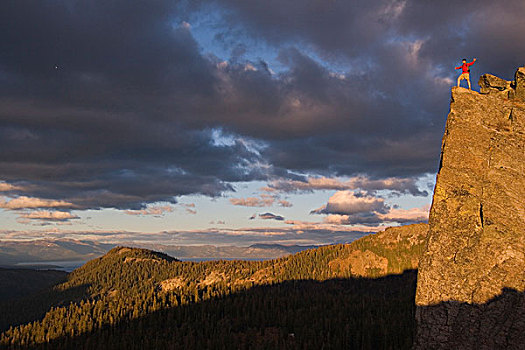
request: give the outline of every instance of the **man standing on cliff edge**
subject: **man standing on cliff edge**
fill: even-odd
[[[475,63],[477,59],[475,57],[472,62],[468,63],[467,63],[466,59],[462,59],[462,65],[454,69],[462,69],[462,74],[458,77],[457,81],[457,85],[459,88],[461,80],[466,79],[468,84],[469,90],[471,89],[471,83],[469,77],[470,69],[469,67]]]

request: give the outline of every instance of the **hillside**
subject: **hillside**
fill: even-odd
[[[335,348],[383,348],[410,348],[414,329],[413,306],[415,275],[419,256],[423,250],[428,227],[424,224],[394,228],[365,237],[350,244],[321,247],[271,261],[239,261],[181,262],[164,254],[142,249],[119,247],[112,249],[103,257],[92,260],[70,274],[68,280],[34,300],[45,313],[28,315],[21,324],[2,333],[0,344],[16,347],[23,344],[48,348],[66,348],[74,346],[95,349],[120,347],[126,338],[126,347],[177,348],[319,348],[328,344]],[[19,311],[12,306],[4,317],[4,326],[17,323],[10,315]]]
[[[0,268],[0,302],[14,298],[18,298],[29,295],[54,285],[65,280],[67,275],[65,272],[53,270],[41,270],[19,269],[10,269]]]
[[[525,66],[517,70],[513,83],[488,74],[480,77],[481,93],[453,87],[451,105],[442,146],[441,161],[430,214],[428,244],[420,264],[416,301],[418,308],[418,326],[417,349],[481,348],[486,349],[523,349],[525,341],[525,97]]]

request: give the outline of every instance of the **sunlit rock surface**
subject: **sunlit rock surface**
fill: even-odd
[[[426,249],[420,262],[416,298],[418,328],[415,349],[525,349],[525,79],[525,68],[519,68],[513,83],[489,75],[481,76],[480,81],[482,94],[462,88],[453,87],[450,110],[443,139],[441,159],[429,221],[430,226]]]

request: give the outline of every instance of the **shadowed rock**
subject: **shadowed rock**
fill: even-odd
[[[525,98],[519,97],[525,93],[525,69],[520,67],[513,84],[487,74],[479,80],[485,95],[455,86],[452,90],[452,99],[443,142],[440,169],[438,174],[430,216],[426,250],[420,262],[416,297],[418,329],[415,349],[492,349],[523,348],[525,333],[523,319],[525,280]],[[502,293],[509,289],[516,293]]]
[[[520,67],[517,71],[515,75],[515,79],[514,83],[515,89],[515,97],[517,98],[525,101],[525,67]]]
[[[525,294],[511,289],[504,289],[503,293],[483,304],[472,304],[453,301],[444,302],[437,305],[425,306],[418,306],[415,317],[420,321],[423,314],[425,319],[441,320],[447,320],[447,323],[437,323],[430,327],[419,327],[418,332],[416,349],[522,349],[525,344]]]

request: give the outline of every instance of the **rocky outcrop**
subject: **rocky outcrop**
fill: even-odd
[[[374,278],[384,276],[390,274],[399,274],[410,269],[417,269],[420,258],[423,252],[426,237],[428,233],[428,225],[425,223],[407,225],[396,227],[389,227],[384,231],[374,234],[368,235],[345,246],[337,258],[330,261],[328,265],[332,277],[340,277],[349,276]]]
[[[496,95],[502,98],[520,100],[525,101],[525,67],[520,67],[516,72],[514,81],[508,81],[490,74],[485,74],[481,76],[478,82],[481,94],[487,94]]]
[[[514,85],[515,89],[515,97],[518,99],[525,100],[525,67],[520,67],[517,71],[515,75]]]
[[[490,74],[484,74],[479,78],[478,84],[480,87],[480,94],[496,94],[504,98],[509,98],[509,93],[513,94],[513,90],[511,86],[511,82],[495,76]]]
[[[416,296],[418,329],[414,349],[525,349],[525,95],[525,68],[519,68],[514,83],[489,75],[480,77],[481,93],[454,87],[442,148],[441,158],[430,216],[426,249],[420,261]]]
[[[329,268],[333,271],[340,271],[349,270],[352,276],[361,277],[368,277],[372,275],[380,275],[382,276],[387,274],[388,264],[388,259],[377,254],[369,250],[361,251],[363,250],[356,250],[351,253],[349,257],[344,259],[339,258],[329,262]]]

